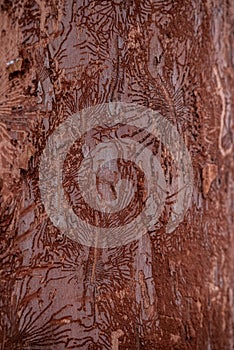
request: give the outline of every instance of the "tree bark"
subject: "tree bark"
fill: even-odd
[[[234,252],[233,223],[234,163],[233,159],[234,33],[234,7],[232,1],[150,1],[106,1],[88,0],[68,1],[23,0],[21,1],[1,1],[0,90],[0,203],[1,207],[0,236],[0,303],[1,307],[0,334],[1,349],[109,349],[113,350],[134,349],[230,349],[234,347],[233,322]],[[167,228],[181,189],[178,184],[179,172],[173,159],[173,149],[162,144],[169,132],[167,128],[161,134],[162,138],[142,131],[147,125],[126,129],[122,121],[111,129],[106,125],[100,111],[97,126],[92,119],[94,136],[84,129],[93,151],[114,134],[121,133],[131,139],[138,140],[142,148],[158,155],[166,187],[174,188],[174,192],[166,192],[165,205],[160,215],[144,235],[141,226],[133,226],[129,229],[137,238],[120,244],[101,246],[74,238],[53,221],[42,198],[39,176],[46,177],[53,168],[56,183],[57,167],[41,167],[43,153],[56,131],[68,120],[97,105],[113,107],[119,102],[157,112],[170,130],[174,129],[190,156],[193,175],[191,200],[182,218],[169,234]],[[63,186],[68,204],[85,223],[101,230],[123,227],[122,232],[128,234],[125,228],[147,205],[145,187],[148,182],[144,167],[116,156],[112,148],[105,154],[114,159],[98,170],[96,181],[101,203],[115,199],[120,193],[116,189],[120,180],[138,181],[132,206],[120,213],[104,214],[87,206],[79,207],[80,194],[76,178],[79,166],[89,152],[84,150],[84,139],[76,140],[76,130],[74,140],[64,162]],[[47,198],[57,194],[55,185],[46,192]],[[77,235],[92,235],[94,231],[76,230]],[[82,178],[87,178],[91,168],[87,164]],[[87,194],[92,196],[93,188],[86,183]],[[73,121],[71,128],[84,130]],[[58,212],[58,203],[51,201],[52,205]],[[150,134],[151,145],[146,144]],[[66,140],[65,132],[60,139]]]

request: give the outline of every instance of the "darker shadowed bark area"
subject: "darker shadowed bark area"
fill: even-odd
[[[0,219],[0,350],[77,349],[91,350],[163,349],[232,350],[234,345],[233,322],[234,253],[233,220],[234,164],[233,160],[234,64],[234,7],[232,1],[211,0],[165,1],[143,0],[108,1],[90,0],[32,0],[2,1],[0,17]],[[171,150],[166,149],[159,138],[151,138],[151,143],[146,145],[149,136],[142,129],[126,128],[120,123],[112,130],[105,125],[98,125],[89,134],[93,149],[119,133],[140,142],[141,146],[160,156],[159,161],[168,186],[174,187],[174,193],[167,192],[163,212],[142,237],[139,226],[135,225],[133,232],[141,236],[127,244],[102,248],[97,245],[87,246],[63,232],[53,222],[42,200],[39,183],[41,158],[49,138],[67,119],[87,107],[114,102],[132,103],[158,112],[176,131],[184,143],[192,162],[193,182],[191,201],[185,214],[170,234],[166,228],[178,200],[178,171],[175,167]],[[76,172],[89,151],[83,150],[85,135],[71,147],[64,163],[63,183],[68,204],[83,221],[96,227],[110,229],[126,225],[136,218],[147,204],[145,188],[147,181],[143,166],[119,158],[98,171],[96,178],[101,201],[116,200],[118,180],[137,181],[135,197],[124,212],[105,215],[85,205],[85,201],[79,206],[81,195],[77,186]],[[77,235],[93,234],[84,230],[77,231]],[[52,187],[47,192],[48,197],[57,191]],[[84,179],[92,170],[86,166]],[[87,193],[92,195],[93,189],[86,186]],[[46,167],[43,172],[45,177],[49,171]],[[115,151],[109,150],[108,157]],[[99,124],[103,121],[99,114]]]

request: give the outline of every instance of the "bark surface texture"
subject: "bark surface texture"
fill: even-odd
[[[144,349],[148,350],[175,349],[233,350],[233,268],[234,264],[233,213],[234,172],[233,151],[234,78],[234,1],[208,0],[156,0],[99,1],[95,0],[20,0],[16,1],[1,1],[0,28],[0,285],[0,348],[6,350],[61,350],[65,349],[110,350]],[[165,209],[153,228],[139,239],[118,247],[103,248],[86,246],[60,232],[48,215],[41,199],[39,184],[39,169],[41,157],[50,135],[70,116],[88,107],[117,101],[137,104],[157,111],[175,127],[185,144],[192,160],[194,183],[191,203],[183,219],[175,230],[169,234],[165,230],[175,198],[168,196]],[[115,196],[115,178],[107,171],[99,174],[99,192]],[[161,164],[168,182],[177,176],[171,155],[162,147]],[[143,170],[124,163],[119,168],[134,169],[141,179]],[[124,214],[123,221],[137,214],[132,210]],[[68,168],[73,157],[66,159]]]

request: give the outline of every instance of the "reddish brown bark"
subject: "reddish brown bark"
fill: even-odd
[[[1,307],[0,336],[1,349],[109,349],[113,350],[134,349],[233,349],[233,250],[234,246],[233,231],[233,115],[234,73],[233,42],[234,10],[232,2],[214,1],[105,1],[23,0],[21,1],[1,1],[0,92],[0,192],[1,218],[0,273],[1,280],[0,303]],[[176,128],[184,141],[192,160],[194,179],[192,202],[182,221],[170,235],[165,230],[171,212],[166,210],[155,226],[139,239],[122,246],[102,249],[83,245],[61,233],[48,216],[41,198],[39,183],[39,169],[41,157],[50,135],[70,116],[88,107],[115,101],[134,103],[157,111]],[[98,173],[100,194],[115,196],[116,172]],[[126,166],[138,173],[139,191],[144,202],[144,179],[141,168],[122,162],[117,170]],[[162,167],[171,177],[175,176],[170,155],[164,150]],[[71,165],[74,152],[66,162]]]

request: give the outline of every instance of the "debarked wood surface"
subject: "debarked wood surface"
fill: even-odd
[[[234,345],[233,322],[234,252],[233,220],[234,212],[233,116],[234,112],[234,10],[233,1],[205,0],[188,1],[132,0],[26,0],[12,1],[2,0],[0,18],[0,342],[0,350],[49,350],[78,349],[91,350],[163,349],[232,350]],[[177,194],[167,195],[164,210],[153,227],[138,239],[117,247],[87,246],[68,236],[55,225],[46,211],[39,188],[40,161],[49,137],[71,116],[89,107],[112,102],[134,103],[157,111],[176,128],[190,155],[193,169],[193,188],[190,206],[174,231],[169,234],[165,230]],[[103,201],[108,196],[115,199],[119,171],[131,174],[130,180],[139,182],[137,196],[130,209],[107,218],[109,227],[132,221],[144,205],[146,177],[142,168],[131,163],[118,161],[116,170],[109,171],[108,167],[98,173],[98,190]],[[161,165],[168,183],[176,181],[178,174],[173,165],[173,158],[162,146]],[[65,162],[69,170],[65,175],[64,186],[72,180],[72,168],[79,160],[79,142]],[[94,212],[82,207],[76,213],[93,224]],[[78,205],[72,194],[74,182],[67,193],[72,206]],[[99,216],[98,228],[103,224]]]

